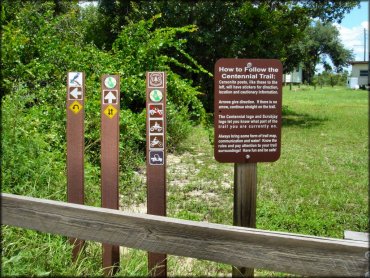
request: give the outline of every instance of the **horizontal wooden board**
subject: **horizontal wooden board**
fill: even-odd
[[[163,253],[209,260],[234,265],[297,274],[315,276],[364,276],[368,268],[368,260],[365,253],[369,250],[366,242],[327,238],[260,230],[256,229],[182,220],[160,216],[128,213],[110,209],[91,207],[81,205],[2,193],[1,215],[2,224],[20,227],[72,237],[118,245],[159,253]]]

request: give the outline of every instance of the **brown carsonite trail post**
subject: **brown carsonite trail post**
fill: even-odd
[[[146,133],[147,143],[146,153],[147,161],[147,213],[155,215],[166,216],[166,154],[165,150],[166,144],[165,134],[166,126],[166,74],[163,72],[147,72],[146,77],[146,88],[147,134]],[[148,254],[148,268],[152,276],[159,277],[166,277],[167,273],[167,263],[166,254],[149,253]]]
[[[84,164],[83,166],[84,158],[84,108],[85,86],[85,74],[82,72],[68,72],[67,77],[67,96],[66,100],[67,122],[67,129],[66,133],[67,137],[67,199],[69,203],[84,204]],[[76,261],[78,256],[82,249],[85,241],[74,238],[70,238],[70,243],[73,244],[72,257],[73,261]]]
[[[103,75],[101,81],[101,164],[101,178],[102,208],[118,209],[119,207],[118,191],[119,173],[119,116],[120,94],[120,79],[119,75]],[[117,272],[119,264],[119,246],[113,246],[109,244],[103,244],[103,267],[106,275],[112,275]]]

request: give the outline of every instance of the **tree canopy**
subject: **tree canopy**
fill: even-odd
[[[99,0],[99,6],[103,14],[110,17],[111,37],[115,37],[121,26],[131,22],[151,17],[161,12],[162,18],[155,23],[154,27],[177,26],[192,24],[197,25],[198,31],[184,35],[188,42],[186,49],[197,61],[209,71],[213,73],[213,66],[217,59],[224,57],[247,58],[276,58],[281,60],[286,72],[291,70],[309,59],[307,52],[307,38],[315,39],[310,35],[311,29],[311,24],[313,20],[327,24],[341,21],[346,13],[361,3],[357,0],[346,1],[310,0],[277,1],[273,0],[255,1],[224,1],[220,0],[184,1],[177,0],[171,1],[151,1]],[[193,75],[186,75],[192,79],[208,93],[208,98],[203,101],[212,108],[212,79],[207,76]],[[339,58],[343,53],[338,47],[336,55],[333,48],[329,57],[334,59],[337,67],[344,66],[347,59]],[[314,64],[320,60],[315,59]]]
[[[353,60],[354,57],[352,51],[345,49],[339,38],[339,32],[337,28],[330,23],[321,23],[320,21],[316,21],[315,23],[307,27],[306,36],[301,42],[302,48],[306,54],[304,57],[302,62],[304,66],[305,74],[305,79],[310,83],[314,74],[316,65],[320,63],[324,65],[325,70],[332,70],[331,65],[327,62],[328,57],[334,66],[334,71],[341,72],[344,66],[349,65],[349,62]]]
[[[161,48],[160,53],[177,60],[179,64],[171,62],[171,69],[177,74],[194,82],[204,94],[200,95],[205,106],[212,111],[213,93],[213,81],[210,75],[204,72],[213,72],[213,67],[217,59],[224,57],[237,58],[275,58],[282,61],[285,73],[300,65],[304,64],[308,80],[312,75],[314,66],[319,62],[323,54],[332,59],[335,69],[340,70],[348,61],[351,56],[349,52],[344,50],[338,39],[338,32],[333,31],[332,23],[341,21],[344,15],[359,4],[359,0],[338,1],[320,0],[295,0],[285,1],[267,0],[261,1],[255,0],[251,1],[239,0],[233,1],[213,0],[187,1],[173,0],[169,1],[161,0],[153,1],[99,0],[98,8],[84,9],[83,14],[85,18],[84,38],[85,42],[94,44],[100,50],[111,50],[122,29],[141,20],[149,20],[156,17],[151,27],[151,31],[160,28],[181,27],[194,24],[193,31],[174,35],[182,45],[182,50],[178,51],[175,47]],[[19,19],[18,12],[25,6],[32,3],[53,3],[52,16],[57,16],[67,13],[77,5],[77,1],[66,2],[58,0],[48,1],[36,1],[4,0],[2,10],[2,22],[7,23]],[[31,59],[34,45],[31,39],[21,52],[22,59]],[[191,64],[203,67],[206,71],[190,71],[182,66],[189,62],[192,56]],[[319,35],[319,29],[330,33],[330,43],[327,36],[324,44],[325,35]],[[32,28],[37,20],[29,20],[30,25],[25,28]],[[13,52],[17,49],[11,47],[8,51]],[[316,45],[322,46],[318,51]]]
[[[121,153],[125,154],[126,161],[122,162],[122,167],[130,168],[135,167],[134,161],[144,156],[145,144],[145,71],[167,71],[168,82],[167,111],[169,118],[167,125],[169,149],[173,148],[179,141],[186,137],[192,125],[204,121],[205,111],[198,97],[200,91],[194,85],[171,69],[174,68],[195,73],[206,72],[185,50],[185,41],[180,38],[185,34],[196,30],[193,25],[170,28],[153,28],[153,24],[158,20],[160,16],[127,24],[120,31],[109,51],[96,47],[91,41],[91,28],[99,19],[98,14],[92,9],[80,9],[77,4],[72,4],[67,11],[55,15],[56,3],[49,1],[43,3],[26,1],[19,4],[16,14],[8,4],[5,14],[9,16],[2,27],[1,64],[3,77],[1,91],[8,115],[17,115],[17,122],[3,125],[8,126],[6,144],[11,144],[21,136],[25,138],[22,142],[32,148],[32,140],[36,140],[51,152],[64,153],[65,143],[65,82],[68,71],[82,71],[86,73],[86,115],[85,124],[86,128],[85,139],[87,160],[94,165],[99,165],[99,144],[100,78],[103,73],[119,74],[121,78],[121,89],[125,98],[121,103],[121,111],[123,115],[120,119],[121,141],[126,143],[120,146]],[[16,156],[9,147],[8,159]],[[5,164],[14,162],[6,160]],[[11,134],[10,129],[17,131]],[[18,159],[22,161],[23,156]]]

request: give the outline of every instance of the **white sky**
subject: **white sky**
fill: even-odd
[[[360,8],[355,8],[348,14],[343,19],[341,24],[337,26],[340,33],[343,44],[349,49],[353,49],[356,56],[356,61],[363,61],[364,51],[364,38],[363,31],[366,27],[366,36],[367,40],[366,45],[366,54],[368,54],[368,43],[369,11],[369,5],[368,1],[362,1],[360,4]],[[368,55],[366,55],[366,60],[368,60]]]
[[[369,21],[364,21],[359,25],[351,27],[347,27],[339,24],[335,24],[339,31],[342,42],[347,49],[352,49],[354,52],[356,61],[364,61],[364,43],[366,43],[366,51],[365,55],[367,61],[368,59],[368,39]],[[364,42],[364,27],[366,30],[366,42]]]
[[[91,5],[96,6],[98,5],[98,1],[89,1],[91,2],[85,1],[79,1],[79,3],[78,3],[81,7],[85,7]]]

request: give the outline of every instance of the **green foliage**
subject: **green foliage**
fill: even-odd
[[[186,34],[186,38],[189,42],[186,46],[187,51],[209,71],[213,73],[213,66],[218,58],[226,57],[280,58],[288,67],[290,62],[289,56],[291,52],[287,47],[299,41],[301,34],[308,22],[304,16],[301,8],[297,7],[290,8],[286,5],[277,5],[273,7],[263,2],[256,4],[246,1],[197,1],[193,3],[181,1],[139,1],[132,4],[132,10],[128,16],[129,20],[145,19],[159,12],[163,14],[162,18],[156,22],[156,26],[180,26],[191,23],[197,26],[198,32]],[[195,75],[187,73],[188,78],[192,80],[206,92],[202,100],[208,110],[213,111],[213,80],[207,75]]]
[[[330,71],[323,71],[322,73],[314,76],[312,83],[313,85],[322,87],[323,86],[332,86],[330,87],[337,86],[346,86],[347,82],[348,72],[346,71],[343,73],[334,73]]]
[[[156,27],[181,26],[193,24],[199,28],[197,32],[188,33],[184,36],[189,42],[186,46],[186,51],[209,71],[213,73],[213,67],[217,59],[222,58],[240,57],[267,58],[276,58],[282,60],[284,67],[284,71],[290,71],[301,63],[306,56],[306,50],[302,42],[305,36],[305,31],[312,19],[318,19],[326,23],[340,21],[346,13],[359,4],[360,0],[344,1],[234,1],[211,0],[190,2],[186,1],[152,1],[100,0],[99,4],[103,14],[112,21],[105,30],[110,33],[112,37],[118,36],[118,26],[124,25],[128,22],[151,18],[157,14],[162,13],[162,18],[154,23]],[[178,73],[193,80],[205,93],[202,99],[207,111],[213,111],[213,79],[206,75],[194,75],[190,72],[185,72],[179,69]],[[165,53],[174,53],[167,49]],[[341,65],[339,59],[336,65]]]
[[[23,89],[19,89],[20,94],[12,95],[8,95],[3,101],[3,120],[2,124],[3,128],[3,139],[2,146],[3,150],[2,165],[2,172],[3,190],[9,192],[16,194],[34,196],[66,201],[65,178],[65,150],[62,142],[64,141],[63,128],[64,121],[61,110],[45,103],[41,105],[41,109],[35,107],[27,108],[28,103],[33,101],[33,95],[21,94],[27,92]],[[53,121],[49,120],[53,117]]]
[[[360,0],[335,1],[326,1],[298,0],[294,0],[292,4],[295,4],[299,3],[306,11],[311,18],[317,18],[321,21],[325,23],[332,22],[341,22],[346,13],[350,12],[350,10],[360,5]]]
[[[112,43],[112,36],[110,36],[110,32],[106,31],[110,29],[106,26],[108,26],[110,22],[111,17],[105,17],[95,6],[89,5],[80,11],[81,15],[81,23],[83,26],[83,30],[84,34],[85,42],[94,44],[100,49],[107,49],[107,42],[109,42],[109,48]]]
[[[119,64],[119,72],[123,78],[127,78],[127,83],[123,82],[124,89],[127,93],[125,95],[125,105],[133,109],[133,106],[140,104],[144,107],[145,99],[145,90],[144,75],[145,71],[152,71],[157,70],[166,71],[168,75],[168,101],[173,102],[180,111],[185,107],[189,107],[194,111],[191,116],[197,115],[196,119],[201,120],[204,115],[204,113],[201,103],[196,96],[200,94],[196,88],[192,87],[190,80],[185,80],[173,72],[171,66],[181,67],[181,68],[194,73],[207,73],[204,69],[195,62],[183,49],[184,45],[186,41],[177,37],[181,34],[197,31],[194,26],[188,26],[176,28],[158,28],[151,31],[155,20],[161,16],[158,15],[147,21],[142,20],[137,23],[132,23],[124,28],[116,40],[112,47],[112,51]],[[187,64],[181,61],[164,53],[166,49],[176,52],[187,60]]]
[[[102,19],[96,7],[82,10],[75,4],[65,5],[61,1],[30,2],[16,2],[18,9],[16,13],[7,4],[2,14],[4,21],[1,46],[3,83],[2,88],[2,184],[3,192],[66,201],[66,76],[68,71],[82,71],[86,73],[85,122],[85,205],[100,206],[100,77],[107,73],[121,75],[120,150],[120,195],[124,204],[145,200],[145,185],[137,179],[133,171],[143,164],[145,157],[145,71],[166,71],[168,78],[167,88],[168,92],[168,146],[172,150],[189,135],[191,126],[203,122],[205,112],[198,97],[200,92],[191,82],[173,71],[178,68],[196,74],[209,74],[184,50],[186,42],[182,37],[185,33],[197,31],[194,26],[171,28],[154,28],[153,24],[161,15],[146,21],[132,22],[123,28],[109,51],[97,47],[94,43],[105,44],[96,40],[95,32],[100,32],[99,26],[92,28]],[[91,244],[87,250],[89,259],[82,258],[71,269],[58,259],[70,262],[70,248],[65,238],[40,234],[32,231],[19,232],[14,227],[4,227],[2,275],[86,275],[90,273],[102,274],[99,257],[100,244]],[[23,239],[19,242],[32,241],[34,245],[30,245],[24,250],[25,245],[12,243],[16,233]],[[40,260],[37,267],[27,267],[33,264],[36,257]],[[121,272],[134,275],[143,270]],[[54,257],[59,260],[49,260]]]
[[[258,229],[288,232],[310,235],[343,238],[343,230],[365,232],[369,229],[368,214],[368,103],[368,91],[355,91],[342,87],[325,87],[315,89],[302,86],[297,90],[289,90],[288,86],[283,89],[283,119],[281,156],[278,161],[271,163],[258,163],[256,224]],[[214,151],[208,140],[208,133],[202,128],[193,128],[191,138],[181,143],[182,153],[172,158],[172,163],[168,163],[168,216],[177,218],[232,225],[234,165],[229,163],[217,163],[214,159]],[[186,270],[179,258],[173,270],[175,275],[226,276],[230,274],[230,266],[214,266],[211,262],[195,260]],[[257,269],[255,275],[259,277],[278,277],[277,273]]]
[[[168,142],[167,147],[170,151],[174,151],[176,147],[182,141],[187,139],[188,135],[191,131],[191,127],[192,127],[186,119],[188,116],[188,112],[185,107],[182,110],[178,111],[172,103],[167,103],[167,126],[168,134],[167,138]]]
[[[84,71],[86,75],[85,128],[85,204],[100,207],[100,76],[106,73],[121,74],[120,153],[120,196],[124,204],[145,203],[145,184],[132,172],[143,164],[145,157],[145,71],[166,71],[168,79],[167,113],[168,147],[174,151],[184,144],[208,153],[197,157],[211,156],[211,150],[201,146],[202,140],[195,136],[188,138],[194,124],[204,123],[206,116],[200,98],[204,98],[211,103],[210,96],[199,93],[205,88],[194,86],[193,80],[199,80],[203,87],[211,75],[200,64],[211,71],[214,60],[221,55],[239,56],[235,51],[245,46],[241,56],[248,54],[251,45],[255,55],[275,56],[250,40],[244,38],[247,29],[254,27],[253,22],[259,22],[258,32],[268,29],[268,35],[275,39],[280,38],[276,25],[279,20],[295,26],[295,35],[299,34],[299,22],[305,23],[305,19],[300,17],[301,9],[287,10],[279,1],[253,6],[249,2],[200,1],[185,9],[179,3],[167,1],[169,7],[161,6],[161,1],[143,1],[139,5],[149,5],[142,18],[130,17],[123,29],[117,17],[110,20],[93,7],[82,11],[74,1],[4,1],[2,8],[2,112],[2,192],[66,201],[66,117],[65,113],[66,75],[68,71]],[[285,163],[277,164],[279,171],[275,171],[268,165],[261,169],[263,185],[277,184],[273,190],[262,190],[267,196],[261,195],[265,205],[259,211],[261,227],[303,231],[323,235],[338,235],[340,227],[365,229],[367,216],[362,185],[366,183],[362,172],[366,163],[357,159],[366,147],[361,141],[366,135],[359,123],[364,124],[362,98],[357,101],[361,109],[353,109],[350,103],[343,103],[344,94],[339,94],[343,99],[320,99],[321,102],[310,107],[310,113],[328,113],[329,109],[321,110],[322,105],[335,100],[335,111],[341,112],[332,117],[339,119],[340,125],[319,126],[328,121],[325,114],[324,119],[307,116],[304,112],[305,97],[314,99],[322,95],[301,95],[298,103],[291,93],[287,100],[290,108],[301,110],[294,114],[287,110],[290,118],[286,122],[286,129],[289,133],[286,153],[293,157]],[[62,275],[71,276],[102,275],[100,244],[89,242],[84,254],[75,264],[71,264],[71,247],[65,238],[12,227],[2,227],[2,274],[31,276],[46,275],[55,276]],[[231,210],[231,187],[224,184],[230,174],[227,165],[215,166],[209,159],[200,170],[188,166],[194,172],[173,171],[168,179],[184,172],[191,182],[182,189],[172,185],[169,199],[169,214],[178,217],[229,223]],[[121,261],[129,268],[121,270],[120,275],[147,275],[145,263],[141,263],[145,254],[134,251]],[[336,210],[326,227],[316,224],[313,216],[320,214],[315,208],[306,209],[314,215],[308,218],[303,214],[309,202],[299,199],[307,195],[320,205],[321,212],[327,208]],[[288,196],[304,206],[298,208],[283,200],[277,205],[269,201],[282,198],[273,194],[280,191],[289,194],[292,190],[284,188],[287,184],[293,187],[297,184],[302,185]],[[296,152],[294,140],[300,141],[300,149],[307,145],[316,156],[303,157]],[[307,160],[317,172],[324,168],[323,181],[307,176]],[[340,178],[352,177],[348,184],[357,190],[349,191],[336,181],[338,171]],[[335,131],[334,136],[326,138],[313,150],[317,136],[324,136],[328,130]],[[194,199],[190,193],[197,194],[200,189],[212,193],[203,195],[212,201]],[[283,56],[289,52],[280,48],[289,37],[282,35],[282,41],[276,41],[276,46]],[[316,157],[323,154],[336,165],[317,163]],[[318,185],[323,186],[321,200],[310,194]],[[110,1],[122,4],[119,11],[128,16],[127,1]],[[341,192],[347,190],[339,197],[324,198],[330,190]],[[257,38],[266,47],[272,44],[267,35]],[[299,164],[303,177],[285,170],[295,168]],[[192,155],[185,158],[199,166],[203,163]],[[342,136],[343,124],[348,128],[348,140]],[[343,216],[337,213],[342,205],[347,212]],[[215,190],[220,190],[222,199],[215,196]],[[320,134],[311,133],[303,128],[311,128]],[[189,18],[185,11],[193,12],[194,17]],[[110,36],[110,26],[117,36]],[[296,221],[305,221],[300,227]],[[282,28],[287,34],[289,28]],[[199,63],[193,57],[201,58]],[[345,142],[347,147],[339,148]],[[209,127],[209,135],[214,131]],[[164,16],[157,15],[162,11]]]
[[[39,118],[38,111],[47,109],[51,111],[46,121],[52,122],[58,120],[64,124],[65,77],[67,72],[77,70],[86,72],[86,103],[85,140],[87,161],[96,166],[100,163],[99,149],[100,111],[100,76],[105,73],[116,73],[121,75],[122,112],[120,126],[122,132],[120,149],[125,155],[126,161],[122,161],[124,170],[129,170],[143,160],[145,144],[145,71],[166,71],[168,75],[168,101],[177,120],[169,120],[169,145],[174,147],[186,134],[189,129],[172,126],[172,122],[188,128],[193,123],[202,122],[204,115],[204,110],[198,98],[199,92],[189,81],[172,72],[172,67],[179,67],[194,73],[207,73],[183,49],[186,41],[180,38],[182,34],[195,31],[194,25],[176,28],[163,28],[153,29],[153,23],[160,15],[148,20],[130,24],[123,29],[114,44],[112,51],[100,50],[91,43],[88,18],[90,14],[97,15],[97,8],[90,7],[88,12],[81,12],[77,6],[73,6],[69,12],[53,17],[53,3],[46,3],[39,5],[28,3],[22,7],[17,16],[4,27],[2,48],[5,54],[3,58],[4,91],[9,97],[4,99],[4,107],[10,110],[9,101],[27,96],[27,108],[18,112],[19,117],[29,119],[31,109],[36,112],[32,117]],[[58,142],[53,143],[53,149],[64,150],[65,131],[62,124],[55,130],[47,130],[48,124],[39,126],[34,130],[43,138],[57,133]],[[177,54],[172,57],[164,53],[163,49],[169,49]],[[186,59],[186,63],[175,58],[179,55]],[[4,139],[8,141],[8,135],[5,130]],[[50,107],[60,107],[56,111]],[[8,116],[15,112],[10,111]]]

